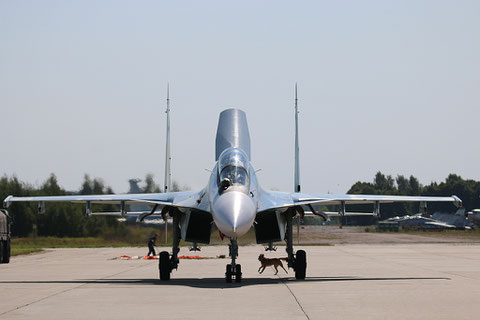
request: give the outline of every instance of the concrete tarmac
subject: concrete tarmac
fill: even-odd
[[[478,302],[480,298],[480,246],[461,244],[403,244],[399,245],[352,245],[295,247],[307,251],[307,280],[296,281],[292,270],[287,274],[281,269],[276,277],[272,268],[267,268],[263,274],[258,274],[258,255],[265,252],[262,246],[244,246],[239,249],[239,259],[245,278],[241,284],[226,284],[224,278],[225,267],[229,259],[181,260],[179,269],[172,274],[172,281],[158,281],[158,260],[126,260],[114,259],[124,255],[134,256],[145,254],[147,248],[53,249],[43,253],[13,257],[10,264],[0,264],[0,319],[238,319],[478,319]],[[197,255],[212,257],[228,253],[228,248],[224,246],[207,247]],[[284,247],[279,247],[277,252],[266,253],[267,257],[285,257]],[[182,248],[180,255],[191,255],[187,248]]]

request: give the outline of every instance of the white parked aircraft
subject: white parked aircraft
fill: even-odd
[[[8,207],[12,202],[25,201],[35,201],[39,203],[39,212],[45,212],[45,202],[56,201],[67,201],[86,204],[86,216],[92,215],[91,203],[120,204],[118,215],[125,216],[134,214],[142,217],[152,214],[170,215],[173,219],[173,246],[171,254],[165,251],[160,253],[159,272],[161,280],[169,280],[173,269],[177,269],[179,262],[178,256],[180,239],[195,243],[209,244],[213,223],[222,234],[230,239],[230,252],[231,262],[226,269],[226,280],[240,282],[242,276],[241,265],[236,263],[238,252],[237,239],[254,227],[257,243],[269,243],[286,240],[287,263],[289,268],[294,268],[296,279],[304,279],[306,275],[306,253],[302,250],[293,251],[292,221],[295,216],[304,214],[303,206],[307,206],[314,212],[312,205],[340,205],[339,215],[345,215],[345,204],[374,204],[374,214],[378,215],[380,203],[403,202],[451,202],[460,207],[462,203],[458,197],[429,197],[374,195],[359,195],[305,194],[300,192],[298,133],[298,116],[297,101],[295,92],[295,181],[293,194],[289,192],[267,191],[260,187],[251,160],[249,131],[245,112],[237,109],[229,109],[220,113],[216,139],[216,162],[206,187],[199,191],[155,193],[151,194],[91,195],[23,197],[8,196],[4,201],[4,206]],[[128,213],[127,204],[146,204],[152,206],[152,211],[143,213]],[[166,182],[170,179],[169,170],[166,169]],[[169,143],[167,139],[167,161],[169,158]],[[317,213],[327,219],[328,215]],[[167,104],[167,118],[170,109]],[[156,208],[162,208],[160,213]]]

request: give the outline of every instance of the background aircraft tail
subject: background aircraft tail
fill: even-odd
[[[220,155],[225,149],[233,147],[242,149],[247,155],[250,161],[251,158],[250,151],[250,139],[248,126],[245,112],[238,109],[227,109],[220,113],[217,131],[216,142],[216,154],[215,158],[217,162]]]

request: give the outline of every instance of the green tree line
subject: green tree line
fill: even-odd
[[[406,177],[402,175],[397,175],[396,179],[390,175],[386,175],[378,171],[372,182],[357,182],[351,187],[347,193],[352,194],[365,194],[380,195],[384,194],[395,195],[422,196],[448,196],[455,195],[462,199],[464,208],[468,211],[476,208],[480,208],[480,182],[468,179],[466,180],[455,174],[450,174],[442,183],[433,182],[428,185],[423,186],[414,176]],[[386,218],[399,215],[419,213],[419,203],[396,203],[381,205],[381,210],[382,218]],[[428,210],[431,214],[436,211],[451,212],[456,208],[450,203],[428,203]],[[351,206],[350,211],[362,210],[363,206]]]
[[[46,214],[38,214],[37,202],[13,202],[8,210],[13,219],[12,234],[17,237],[23,237],[31,235],[66,237],[96,237],[106,232],[113,233],[124,231],[124,225],[118,222],[115,217],[95,216],[85,217],[85,205],[66,202],[52,202],[46,203]],[[9,177],[4,175],[0,180],[0,197],[2,201],[9,195],[20,196],[45,196],[78,194],[82,195],[99,194],[114,194],[113,189],[105,185],[101,178],[91,178],[86,174],[79,190],[75,192],[68,192],[59,185],[55,175],[51,174],[49,178],[37,188],[20,180],[15,176]],[[144,186],[140,187],[140,192],[158,192],[159,188],[153,180],[153,175],[147,173]],[[120,211],[116,205],[103,205],[93,204],[92,211]]]
[[[84,205],[64,202],[52,202],[46,204],[46,214],[38,214],[38,203],[34,202],[17,202],[11,204],[8,210],[13,219],[12,232],[13,236],[22,237],[30,235],[67,237],[77,237],[98,236],[101,232],[107,228],[114,228],[118,227],[118,223],[115,218],[97,216],[86,218]],[[63,195],[72,195],[58,185],[57,177],[53,174],[39,187],[35,187],[19,180],[14,176],[10,177],[4,176],[0,179],[0,196],[3,200],[7,195],[24,196],[40,196]],[[105,186],[101,179],[92,179],[86,174],[80,190],[76,194],[88,195],[89,194],[102,194],[113,193],[112,189]]]

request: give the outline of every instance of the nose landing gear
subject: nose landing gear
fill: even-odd
[[[229,246],[229,254],[232,260],[231,264],[227,264],[226,268],[226,272],[225,274],[227,283],[232,283],[233,278],[234,278],[236,283],[240,283],[242,279],[241,265],[240,264],[236,264],[236,259],[238,256],[238,244],[236,239],[231,239],[231,243]]]
[[[234,266],[231,265],[233,264],[227,264],[226,269],[226,274],[225,272],[226,278],[226,282],[228,283],[232,283],[233,279],[233,277],[236,283],[240,283],[242,279],[241,265],[237,264]]]

